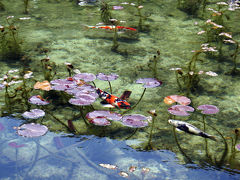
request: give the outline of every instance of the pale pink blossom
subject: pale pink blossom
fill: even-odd
[[[209,72],[205,72],[206,75],[213,76],[218,76],[218,74],[212,71],[207,71]]]
[[[228,33],[223,32],[218,35],[220,36],[224,36],[228,38],[232,38],[232,35]]]
[[[232,40],[222,40],[226,43],[230,43],[235,44],[236,42]]]
[[[206,31],[203,30],[199,32],[196,34],[200,35],[206,32]]]

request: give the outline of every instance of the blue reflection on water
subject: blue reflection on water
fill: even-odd
[[[187,165],[183,165],[179,164],[177,158],[173,152],[166,150],[145,152],[147,151],[138,151],[130,147],[129,144],[140,143],[134,140],[124,141],[113,140],[105,137],[87,136],[72,137],[66,134],[58,134],[49,132],[44,136],[37,138],[26,138],[18,136],[13,128],[14,126],[18,126],[23,122],[12,118],[4,118],[0,118],[0,122],[3,127],[0,132],[0,168],[1,170],[0,179],[87,179],[102,179],[106,180],[119,179],[125,179],[118,174],[122,171],[127,172],[129,176],[128,179],[154,179],[158,180],[165,179],[222,179],[240,179],[240,175],[236,173],[231,173],[208,166],[203,168],[193,164]],[[116,165],[118,169],[109,169],[99,166],[99,163]],[[15,147],[8,144],[11,142],[25,146]],[[135,166],[138,168],[133,172],[129,172],[130,166]],[[149,172],[145,173],[141,172],[143,168],[149,168]]]

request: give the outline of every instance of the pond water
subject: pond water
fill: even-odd
[[[26,1],[0,0],[0,69],[0,104],[1,115],[0,122],[0,179],[152,179],[240,179],[239,126],[240,97],[239,44],[240,10],[236,1],[190,1],[186,0],[182,1],[132,0],[128,2],[121,0],[106,1],[48,0],[32,0]],[[189,97],[194,111],[187,116],[174,115],[169,113],[177,103],[183,103],[178,99],[171,104],[164,102],[164,98],[171,95],[179,95]],[[114,108],[102,107],[101,102],[105,96],[99,98],[95,91],[96,87],[120,98],[124,91],[131,91],[131,95],[123,102],[132,104],[130,109],[125,109],[115,102],[105,101],[105,105],[111,104]],[[15,128],[28,123],[42,124],[48,127],[48,132],[40,137],[24,137],[17,134]],[[167,121],[170,119],[180,120],[186,125],[181,129],[187,132],[192,125],[207,133],[206,138],[193,127],[195,135],[184,132],[179,132]],[[205,104],[217,106],[219,112],[204,115],[197,107]],[[27,118],[23,113],[34,109],[45,110],[45,116],[38,118]],[[100,76],[95,77],[98,73],[117,74],[117,79],[111,81],[101,80]],[[97,120],[86,115],[95,110],[105,110],[104,113],[112,112],[107,115],[98,114]],[[92,73],[93,79],[76,80],[79,73]],[[147,120],[129,120],[126,115],[139,114]],[[186,101],[183,107],[177,106],[177,113],[186,113],[182,108],[186,108]],[[138,81],[151,80],[146,88]],[[60,86],[56,86],[57,79],[63,79]],[[113,115],[120,117],[117,121],[112,121]],[[45,101],[47,105],[39,105],[39,101]],[[38,103],[32,101],[32,95]],[[128,121],[125,124],[123,115]],[[82,90],[86,85],[89,89]],[[103,120],[106,115],[108,120]]]

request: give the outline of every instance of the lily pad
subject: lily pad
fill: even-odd
[[[154,78],[141,78],[137,80],[136,83],[140,84],[144,84],[144,87],[147,88],[152,88],[160,86],[162,83],[162,82]]]
[[[181,105],[175,105],[171,106],[169,109],[168,107],[168,112],[171,114],[179,116],[188,116],[191,115],[187,112],[193,112],[194,110],[194,108],[189,106]]]
[[[96,78],[96,76],[94,74],[90,73],[80,73],[75,75],[72,77],[76,80],[84,80],[86,82],[90,82],[95,80]]]
[[[38,124],[32,123],[28,123],[30,124],[24,124],[19,127],[17,127],[17,134],[21,136],[28,137],[37,137],[42,136],[47,133],[48,129],[46,126]]]
[[[30,97],[28,101],[29,103],[37,105],[48,105],[49,103],[49,102],[45,100],[39,95],[35,95],[31,97]]]
[[[147,117],[143,115],[137,114],[132,114],[134,115],[129,115],[123,116],[122,120],[122,124],[125,126],[126,126],[134,128],[140,128],[148,126],[148,124]]]
[[[32,110],[24,112],[22,115],[24,118],[29,119],[37,119],[41,117],[45,116],[45,112],[43,110],[39,109],[32,109]]]
[[[210,105],[204,104],[206,105],[201,105],[197,107],[197,109],[202,111],[200,112],[203,114],[215,114],[219,112],[219,110],[216,106],[212,105]]]
[[[115,80],[119,77],[117,74],[113,73],[112,73],[108,75],[107,75],[103,73],[100,73],[96,75],[97,79],[105,81],[110,81]]]
[[[81,106],[89,105],[93,103],[94,101],[95,103],[96,97],[92,96],[88,94],[81,94],[74,98],[71,98],[69,101],[70,104]]]

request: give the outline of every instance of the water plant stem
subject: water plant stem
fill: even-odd
[[[108,81],[109,86],[110,90],[111,95],[112,93],[112,87],[110,81]]]
[[[156,116],[152,116],[152,122],[151,126],[150,133],[147,145],[145,148],[147,150],[152,150],[153,149],[152,142],[152,134],[154,126],[154,124]]]
[[[225,160],[228,153],[228,145],[226,140],[221,132],[219,131],[214,127],[210,125],[207,125],[216,131],[221,137],[223,139],[224,145],[224,151],[222,155],[220,160],[218,162],[215,157],[215,165],[220,168],[223,164]]]
[[[137,103],[133,106],[132,107],[132,108],[127,110],[124,112],[122,113],[125,114],[132,110],[139,104],[143,97],[145,93],[146,89],[145,87],[144,90],[140,98]]]
[[[177,138],[176,133],[175,127],[173,125],[173,132],[176,144],[177,144],[178,148],[183,155],[188,161],[189,163],[193,163],[189,156],[187,156],[187,155],[183,150],[180,145]]]
[[[210,158],[209,152],[208,149],[208,142],[207,138],[204,138],[205,142],[205,149],[206,157],[209,158]],[[206,118],[205,114],[202,115],[203,127],[203,131],[206,132],[206,127],[205,116]]]

